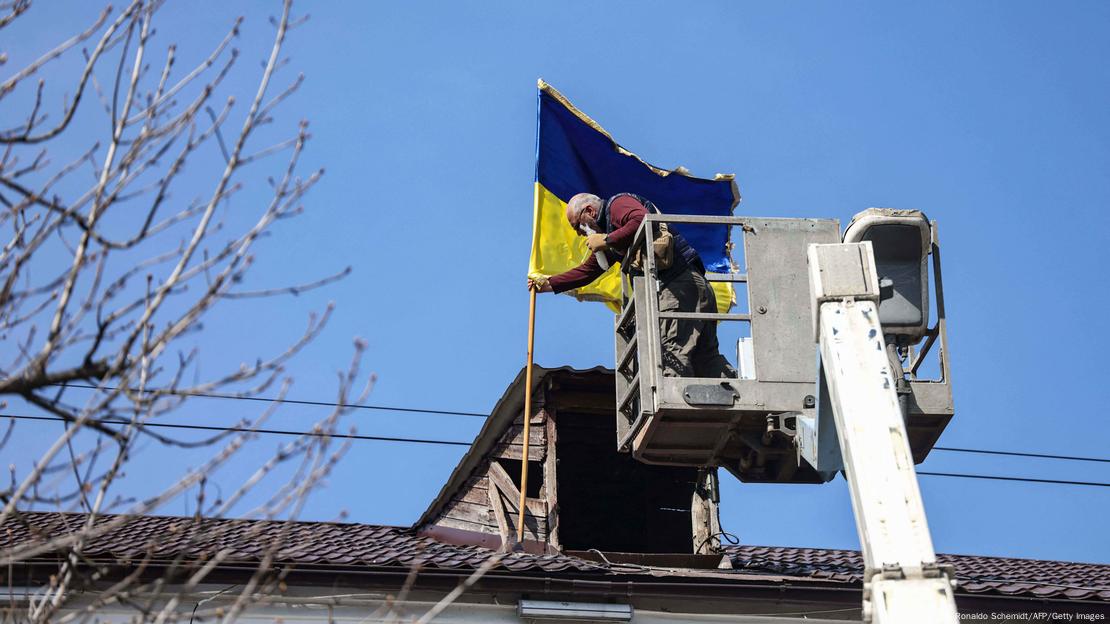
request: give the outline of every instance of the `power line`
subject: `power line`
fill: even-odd
[[[197,430],[250,432],[266,434],[321,437],[328,436],[338,439],[348,439],[403,443],[456,446],[471,446],[470,443],[460,441],[376,436],[327,434],[319,432],[305,432],[288,430],[258,429],[163,423],[145,423],[142,427],[154,427]],[[1046,479],[991,475],[984,475],[922,471],[917,471],[917,475],[1009,481],[1046,484],[1110,487],[1110,483]],[[62,417],[0,414],[0,417],[41,421],[66,421]],[[121,424],[129,424],[129,421],[106,419],[101,419],[99,422]]]
[[[335,402],[307,400],[282,399],[234,395],[218,393],[186,392],[180,391],[166,391],[169,395],[261,402],[279,403],[296,405],[334,407],[340,407],[352,409],[378,410],[399,412],[464,416],[486,418],[489,414],[474,412],[401,407],[363,404],[342,404]],[[119,389],[111,386],[98,386],[72,383],[52,384],[53,386],[98,390],[114,390]]]
[[[1110,463],[1110,459],[1102,458],[1045,454],[1021,452],[976,449],[945,447],[935,446],[932,450],[943,451],[970,453],[996,455],[1026,457],[1064,460],[1094,462]]]
[[[1006,456],[1106,463],[1110,463],[1110,459],[1104,458],[1059,455],[1024,452],[934,446],[933,450],[941,451]],[[333,402],[313,400],[278,399],[274,398],[242,396],[218,393],[186,392],[170,392],[169,394],[180,396],[276,403],[283,403],[297,405],[331,407],[340,407],[339,403]],[[397,412],[460,416],[486,418],[489,414],[474,412],[362,404],[341,404],[345,408],[390,411]],[[84,389],[117,390],[111,386],[98,386],[73,383],[53,384],[52,385]]]
[[[955,473],[917,471],[918,475],[965,478],[1022,482],[1052,484],[1106,487],[1110,487],[1110,483],[1044,479],[990,475],[982,475]]]
[[[470,442],[413,438],[359,435],[353,434],[329,434],[321,432],[307,432],[288,430],[246,428],[242,427],[225,427],[164,423],[143,423],[141,427],[150,427],[230,432],[248,432],[281,435],[321,437],[330,437],[338,439],[347,439],[437,445],[462,446],[470,447]],[[0,417],[41,421],[67,421],[65,418],[50,416],[40,416],[5,414],[0,414]],[[100,419],[97,422],[116,424],[130,424],[128,420]]]

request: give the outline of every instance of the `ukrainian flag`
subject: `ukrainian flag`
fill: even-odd
[[[587,192],[606,198],[625,191],[649,198],[663,213],[731,216],[740,196],[732,174],[717,174],[712,180],[693,177],[683,168],[667,171],[649,164],[616,143],[610,135],[551,86],[540,79],[539,88],[534,224],[529,274],[553,275],[571,269],[585,260],[588,253],[583,237],[578,237],[565,219],[566,202],[576,193]],[[679,231],[698,252],[709,272],[730,272],[734,270],[729,253],[729,227],[677,224],[670,226]],[[571,292],[580,300],[602,301],[615,311],[619,311],[621,300],[619,266],[615,266],[591,284]],[[719,311],[726,312],[735,300],[729,283],[713,283]]]

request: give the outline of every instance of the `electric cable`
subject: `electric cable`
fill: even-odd
[[[1110,463],[1110,458],[1104,458],[1010,451],[935,446],[932,450],[939,451],[1048,459],[1105,463]],[[188,392],[170,392],[171,395],[230,400],[242,400],[258,402],[275,402],[296,405],[331,407],[339,407],[340,403],[315,400],[280,399],[264,397],[253,397],[214,393]],[[346,408],[440,415],[451,415],[486,418],[489,414],[454,410],[445,410],[363,404],[343,404],[342,407]],[[84,389],[116,390],[116,387],[73,383],[52,384],[52,385]]]
[[[460,446],[471,446],[470,442],[416,438],[376,436],[319,432],[253,428],[245,427],[224,427],[167,423],[141,423],[140,427],[150,427],[215,431],[247,432],[280,435],[321,437],[331,437],[337,439],[347,439],[420,444]],[[20,419],[40,421],[68,421],[61,417],[5,414],[0,414],[4,418]],[[99,423],[118,424],[130,424],[131,421],[111,419],[97,419]]]
[[[172,396],[185,396],[207,398],[290,404],[297,405],[331,407],[340,407],[352,409],[378,410],[398,412],[461,416],[487,418],[488,414],[476,412],[403,407],[363,404],[341,404],[334,402],[311,400],[279,399],[273,398],[244,396],[216,393],[186,392],[166,392]],[[52,384],[50,385],[74,388],[100,390],[117,390],[111,386],[99,386],[71,383]],[[152,390],[152,394],[160,390]]]
[[[948,477],[954,477],[978,479],[1012,481],[1066,485],[1092,486],[1101,487],[1110,487],[1110,483],[1104,482],[1092,482],[1048,479],[1044,479],[991,475],[986,475],[921,471],[917,471],[917,475]]]
[[[932,450],[942,451],[1009,456],[1011,456],[1078,461],[1110,463],[1110,459],[1089,457],[1056,455],[1024,452],[1004,451],[977,449],[946,447],[935,446]]]
[[[461,441],[418,438],[375,436],[352,434],[347,435],[272,429],[256,429],[241,427],[224,427],[169,423],[143,423],[142,427],[153,427],[215,431],[230,431],[280,435],[328,437],[339,439],[348,439],[386,442],[470,447],[471,443]],[[1101,487],[1110,487],[1110,483],[1006,476],[924,471],[917,471],[917,475],[992,480],[1047,484]],[[6,418],[39,421],[56,421],[65,422],[65,418],[53,416],[39,416],[8,414],[0,414],[0,418]],[[100,419],[99,422],[114,424],[131,424],[124,420]]]

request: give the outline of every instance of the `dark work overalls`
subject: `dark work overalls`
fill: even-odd
[[[736,378],[736,372],[720,353],[716,330],[716,320],[662,319],[660,323],[660,337],[664,376],[724,378]],[[671,230],[674,240],[674,262],[670,268],[660,273],[659,312],[717,312],[715,295],[704,275],[704,265],[697,252],[681,235]],[[647,199],[631,193],[623,193],[610,198],[604,203],[598,221],[608,234],[614,229],[609,218],[609,209],[612,201],[627,194],[644,205],[648,213],[659,214],[658,208]],[[625,252],[611,248],[609,251],[623,261]],[[622,271],[631,272],[628,263],[622,262]]]

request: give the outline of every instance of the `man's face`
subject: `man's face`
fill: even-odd
[[[581,210],[576,218],[571,220],[570,224],[578,236],[587,236],[586,227],[595,232],[598,232],[597,214],[593,207],[587,206]]]

